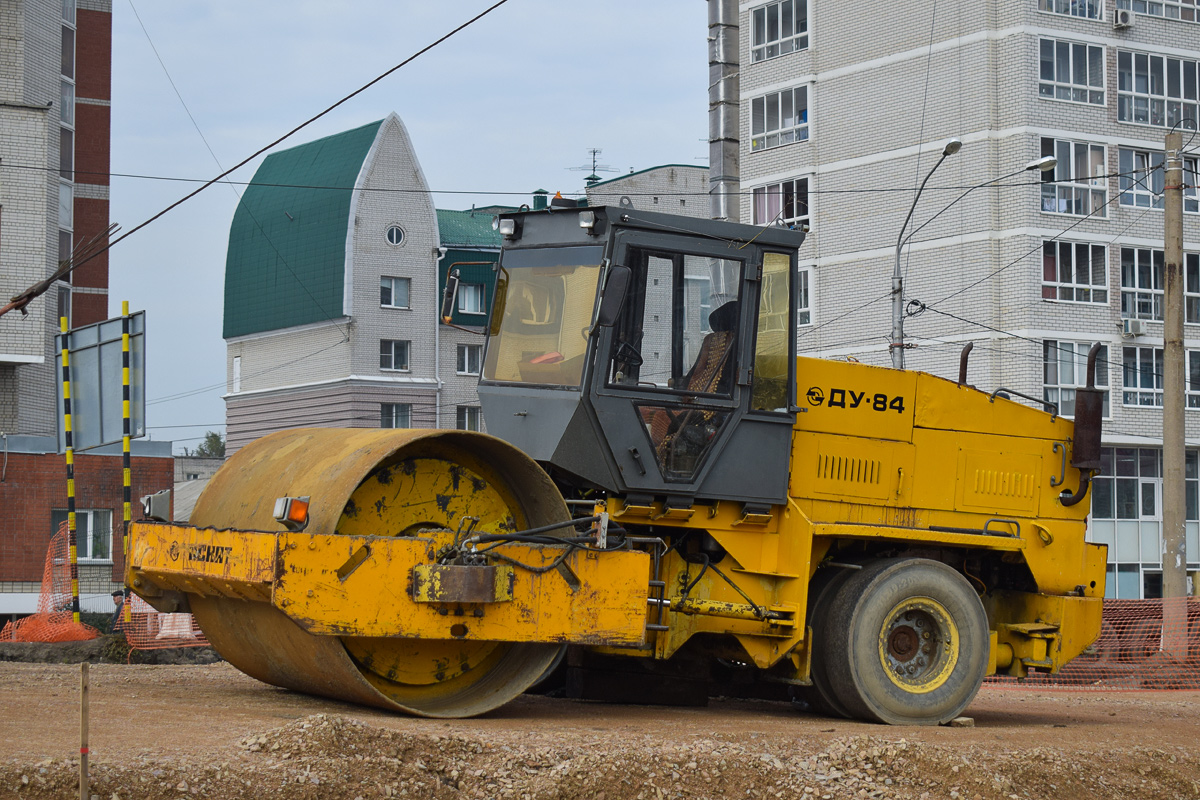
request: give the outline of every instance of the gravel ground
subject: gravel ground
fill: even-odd
[[[822,718],[773,701],[715,700],[706,709],[605,705],[527,695],[481,719],[446,721],[409,718],[300,695],[263,685],[222,663],[202,666],[91,666],[91,792],[102,800],[205,798],[541,798],[598,800],[684,798],[893,798],[966,800],[1200,798],[1200,718],[1197,692],[1068,693],[986,688],[968,711],[974,728],[895,728]],[[77,798],[78,665],[0,663],[0,797]]]

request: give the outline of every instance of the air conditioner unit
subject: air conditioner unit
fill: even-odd
[[[1122,319],[1122,335],[1128,337],[1135,337],[1145,334],[1145,321],[1137,319]]]
[[[1113,22],[1113,26],[1114,30],[1123,30],[1131,28],[1134,22],[1134,14],[1132,10],[1126,9],[1116,9],[1114,13]]]

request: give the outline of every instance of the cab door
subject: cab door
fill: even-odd
[[[736,498],[753,503],[785,501],[794,389],[794,313],[791,292],[794,255],[765,253],[754,245],[740,247],[659,233],[622,230],[613,245],[613,263],[628,266],[634,275],[616,324],[600,335],[591,376],[590,403],[626,492],[702,498]]]

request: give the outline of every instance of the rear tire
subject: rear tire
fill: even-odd
[[[812,711],[825,716],[850,718],[851,714],[839,700],[830,684],[828,662],[828,643],[831,633],[827,624],[832,601],[846,581],[853,576],[854,571],[847,569],[827,568],[814,579],[810,590],[806,617],[808,626],[813,629],[813,641],[809,644],[812,655],[810,678],[812,682],[811,686],[796,687],[795,696],[806,703]]]
[[[826,623],[833,635],[826,638],[826,664],[831,690],[852,717],[891,724],[920,725],[942,724],[960,715],[977,694],[987,669],[990,637],[986,613],[973,587],[957,572],[941,562],[915,559],[886,559],[870,565],[843,582],[831,604]]]

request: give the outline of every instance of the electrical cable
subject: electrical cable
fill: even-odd
[[[272,142],[259,149],[228,170],[205,182],[199,187],[122,234],[77,263],[71,264],[64,274],[65,275],[109,250],[114,246],[155,221],[235,171],[347,102],[479,20],[509,1],[498,0],[494,4],[365,84],[292,129]]]
[[[326,185],[224,180],[78,170],[72,170],[77,175],[171,182],[221,184],[245,187],[299,189],[346,192],[348,187]],[[483,195],[530,197],[527,190],[447,189],[372,186],[359,188],[363,193],[403,194]],[[847,195],[910,192],[911,187],[866,187],[837,189],[809,189],[809,195]],[[685,192],[681,191],[622,191],[622,195],[632,197],[709,197],[712,193],[704,191]],[[41,165],[24,165],[5,162],[0,164],[0,169],[12,169],[59,172],[60,168]],[[998,183],[992,188],[1018,188],[1046,183],[1069,183],[1073,181],[1029,181],[1017,183]],[[972,188],[966,185],[949,184],[926,187],[929,193]],[[563,193],[564,197],[586,197],[586,191]],[[726,194],[752,198],[753,190]],[[1095,178],[1116,177],[1123,173],[1113,173]],[[467,212],[471,209],[460,209]]]
[[[981,278],[930,304],[924,304],[931,308],[962,293],[994,277],[1000,273],[1015,265],[1042,248],[1042,241],[1036,247]],[[1102,204],[1077,220],[1050,239],[1056,241],[1061,237],[1094,216],[1099,212],[1118,200],[1122,193],[1119,191]],[[1144,177],[1135,181],[1145,186],[1145,181],[1149,176]],[[1117,234],[1118,236],[1134,223],[1127,227]],[[1120,177],[1126,173],[1115,173]],[[1138,221],[1142,217],[1138,217],[1134,222]]]
[[[923,143],[930,84],[931,80],[931,63],[937,14],[937,1],[933,0],[931,14],[928,44],[925,67],[926,71],[923,92],[922,103],[917,141]],[[921,167],[921,158],[924,152],[918,147],[915,176],[915,183],[919,184],[922,172]],[[904,280],[907,280],[909,263],[911,259],[911,250],[905,262]],[[919,195],[921,190],[915,186],[913,190],[913,199],[914,205]]]
[[[245,205],[243,196],[233,181],[223,181],[237,197],[237,207],[245,212],[276,256],[298,285],[323,315],[325,320],[333,320],[335,315],[329,312],[295,271],[287,259],[279,250],[249,206]],[[223,165],[208,141],[174,81],[138,12],[132,0],[127,1],[172,89],[208,152],[219,170],[225,171]],[[349,325],[337,326],[343,331],[344,342],[350,340]]]

